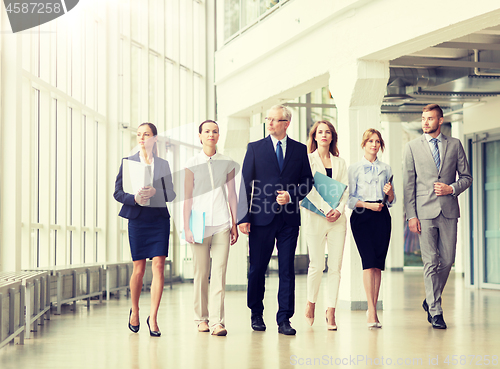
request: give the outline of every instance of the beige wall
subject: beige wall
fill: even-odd
[[[488,99],[485,104],[465,104],[464,117],[464,134],[477,133],[500,128],[500,97]]]

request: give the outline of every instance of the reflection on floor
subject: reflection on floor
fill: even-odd
[[[139,334],[131,333],[126,326],[131,301],[124,297],[103,303],[93,302],[89,312],[83,304],[77,304],[77,312],[70,311],[70,306],[66,306],[66,312],[59,316],[52,315],[52,320],[42,327],[23,345],[8,345],[0,350],[0,369],[27,368],[183,368],[278,368],[334,366],[379,367],[390,364],[408,367],[432,367],[439,366],[467,368],[482,364],[500,368],[500,291],[481,291],[464,289],[462,276],[451,275],[444,297],[444,316],[449,328],[445,330],[433,330],[426,320],[426,316],[420,305],[423,299],[423,280],[421,272],[387,273],[383,274],[384,311],[379,315],[384,328],[371,330],[366,327],[366,317],[364,311],[337,310],[338,332],[327,331],[323,312],[325,308],[322,300],[317,303],[317,318],[313,326],[309,327],[303,316],[306,296],[306,276],[298,276],[296,282],[296,312],[291,325],[299,331],[296,336],[289,337],[278,334],[275,322],[277,277],[268,277],[264,317],[268,328],[266,332],[253,332],[250,327],[250,314],[246,306],[246,292],[227,292],[226,297],[226,323],[229,334],[225,337],[214,337],[206,333],[198,333],[192,319],[192,285],[188,283],[175,285],[173,290],[165,289],[159,315],[159,324],[163,335],[159,338],[149,337],[146,321],[149,306],[149,294],[145,293],[141,300],[141,325]],[[322,284],[321,299],[325,296],[326,277]]]

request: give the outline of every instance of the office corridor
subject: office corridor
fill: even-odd
[[[163,335],[159,338],[150,337],[146,323],[149,307],[149,293],[144,293],[141,299],[141,326],[138,335],[128,331],[127,322],[130,300],[122,294],[121,298],[103,302],[93,301],[89,311],[81,301],[77,305],[77,311],[71,311],[72,305],[65,306],[61,316],[51,315],[51,320],[39,328],[24,345],[8,345],[0,349],[0,369],[29,368],[198,368],[202,369],[239,368],[275,368],[339,366],[379,367],[388,365],[410,367],[431,367],[429,360],[441,367],[471,368],[480,364],[500,368],[500,291],[464,289],[462,276],[451,275],[444,297],[444,316],[449,328],[445,330],[433,330],[426,320],[426,316],[420,305],[423,298],[423,282],[420,270],[401,273],[383,273],[383,287],[384,309],[379,315],[383,329],[367,330],[365,312],[337,309],[338,332],[326,331],[323,303],[324,289],[320,293],[314,326],[309,327],[303,316],[306,296],[306,278],[302,275],[296,278],[296,313],[292,320],[292,326],[297,329],[297,336],[280,336],[275,325],[277,276],[268,277],[264,317],[267,327],[267,332],[253,332],[250,327],[250,314],[246,306],[246,292],[229,291],[226,295],[226,320],[228,332],[227,337],[213,337],[206,333],[198,333],[193,322],[192,283],[175,284],[173,290],[165,289],[159,313],[159,324]],[[321,286],[326,288],[326,277]],[[449,366],[445,361],[448,355]]]

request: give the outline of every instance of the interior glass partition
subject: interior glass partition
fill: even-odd
[[[493,141],[487,142],[483,144],[484,166],[483,164],[484,176],[484,200],[483,202],[484,210],[484,282],[488,284],[492,283],[500,285],[500,214],[499,210],[500,198],[500,139]]]

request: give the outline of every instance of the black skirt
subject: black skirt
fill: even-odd
[[[157,256],[168,256],[168,252],[170,229],[170,219],[165,217],[160,213],[159,208],[149,207],[143,207],[138,217],[134,219],[130,219],[128,226],[129,240],[132,258],[134,261],[147,259]]]
[[[386,204],[379,213],[365,208],[356,208],[352,213],[350,218],[351,228],[362,262],[363,269],[377,268],[383,270],[385,269],[385,260],[387,255],[391,233],[391,217]]]

